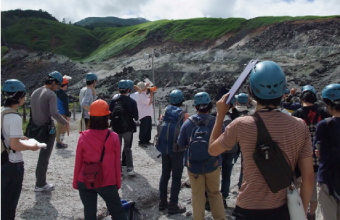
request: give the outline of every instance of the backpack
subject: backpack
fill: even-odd
[[[111,100],[115,102],[115,105],[110,115],[110,121],[111,119],[110,125],[112,128],[112,130],[118,134],[123,134],[129,131],[132,131],[131,121],[132,119],[124,105],[123,100],[122,100],[120,95],[114,98]]]
[[[330,183],[328,184],[327,185],[329,189],[329,195],[333,196],[339,203],[340,201],[340,153],[338,149],[338,145],[340,144],[335,141],[335,139],[336,135],[333,128],[334,127],[331,116],[330,118],[325,119],[327,123],[328,132],[330,136],[331,152],[331,170],[332,170],[330,178]]]
[[[18,114],[21,118],[21,114],[12,109],[1,110],[1,164],[2,166],[5,162],[9,161],[10,146],[6,146],[4,142],[5,139],[2,132],[3,124],[3,120],[5,115],[8,114]],[[14,153],[16,152],[14,151],[13,151]]]
[[[273,193],[277,193],[277,192],[290,186],[293,179],[293,172],[291,167],[288,163],[286,157],[285,159],[284,153],[277,144],[277,143],[273,141],[265,125],[257,111],[252,117],[254,118],[257,128],[257,142],[253,156],[254,161],[265,180],[267,184]]]
[[[180,108],[175,106],[170,105],[165,108],[165,109],[160,122],[157,127],[157,135],[156,135],[154,140],[155,146],[158,151],[163,154],[167,154],[172,155],[172,152],[176,152],[180,151],[177,141],[179,134],[181,126],[182,126],[185,112]]]
[[[308,128],[310,132],[312,143],[315,135],[317,123],[321,120],[321,111],[323,111],[322,109],[318,107],[313,118],[310,118],[309,116],[310,112],[307,116],[305,112],[302,108],[301,108],[297,110],[302,116],[306,123]],[[315,152],[313,152],[313,165],[315,166],[319,166],[319,160],[317,156],[316,157]],[[299,171],[297,171],[297,174],[299,174]]]
[[[210,122],[214,117],[208,114],[208,117],[203,121],[198,120],[193,118],[192,116],[188,118],[195,126],[192,131],[188,148],[186,152],[186,161],[189,171],[195,174],[202,174],[214,171],[218,165],[218,157],[214,157],[209,154],[208,151],[210,135],[211,135],[210,130],[208,126]]]

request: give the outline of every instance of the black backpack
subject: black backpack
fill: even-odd
[[[293,178],[293,172],[291,167],[288,163],[284,155],[284,153],[277,144],[277,143],[273,141],[265,125],[257,111],[252,117],[253,117],[256,123],[257,129],[257,142],[255,150],[253,154],[253,158],[257,166],[264,178],[267,184],[273,193],[276,193],[281,190],[291,185]]]
[[[330,178],[330,182],[331,183],[327,184],[329,189],[329,195],[333,196],[339,203],[340,201],[340,153],[338,149],[338,147],[339,143],[336,142],[335,137],[337,137],[334,131],[334,127],[333,122],[331,117],[324,120],[327,122],[327,127],[330,140],[331,148],[331,168],[332,170]]]
[[[132,118],[129,114],[122,100],[120,95],[117,97],[115,97],[111,100],[115,102],[115,105],[110,115],[110,121],[111,119],[110,125],[112,128],[112,130],[118,134],[123,134],[129,131],[132,131]]]

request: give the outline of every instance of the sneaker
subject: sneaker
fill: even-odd
[[[136,173],[133,168],[129,168],[128,170],[127,168],[127,175],[130,176],[135,176],[136,174]]]
[[[52,184],[47,183],[44,187],[35,187],[35,190],[33,191],[37,192],[50,191],[54,190],[54,185]]]
[[[167,200],[163,200],[165,201],[161,201],[159,204],[159,211],[163,211],[168,208],[168,204]]]
[[[169,215],[173,214],[182,213],[186,212],[186,207],[183,207],[183,206],[179,204],[175,204],[170,202],[168,206],[168,214],[171,214]]]
[[[56,148],[60,149],[63,148],[68,148],[68,145],[63,143],[57,143],[56,146]]]

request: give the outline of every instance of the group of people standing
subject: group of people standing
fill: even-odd
[[[290,220],[290,215],[287,200],[287,188],[273,194],[253,158],[258,139],[256,117],[260,117],[272,139],[280,148],[294,173],[294,184],[299,188],[304,210],[307,219],[315,219],[315,211],[319,207],[321,215],[319,219],[328,220],[340,220],[340,202],[338,180],[340,168],[340,84],[330,84],[323,89],[321,97],[325,108],[316,105],[318,95],[313,87],[308,85],[303,87],[299,103],[287,103],[286,95],[287,91],[285,75],[280,66],[273,61],[260,61],[250,73],[250,94],[240,93],[231,104],[226,104],[229,93],[224,95],[216,104],[216,112],[212,113],[213,105],[209,93],[201,92],[194,95],[194,105],[197,112],[191,116],[181,107],[184,101],[183,93],[179,90],[170,91],[169,104],[161,115],[154,143],[150,143],[151,137],[153,106],[153,92],[144,81],[135,84],[130,80],[121,80],[118,84],[119,94],[114,96],[109,103],[97,98],[95,87],[98,81],[97,75],[89,72],[86,77],[86,86],[80,90],[79,99],[83,117],[87,125],[87,129],[80,133],[76,151],[73,186],[78,191],[84,207],[85,219],[96,219],[97,199],[98,194],[103,198],[113,219],[127,219],[118,192],[121,186],[122,167],[126,166],[127,175],[136,176],[133,164],[132,148],[133,134],[136,130],[136,121],[140,120],[139,137],[139,146],[145,148],[153,144],[162,155],[162,170],[159,186],[159,210],[173,214],[186,212],[186,207],[179,203],[179,198],[183,168],[187,167],[192,196],[193,218],[197,220],[204,220],[206,210],[210,210],[214,219],[225,219],[232,167],[241,154],[241,171],[238,184],[239,192],[233,215],[236,220]],[[58,72],[52,72],[46,79],[44,85],[33,92],[31,98],[31,123],[40,126],[49,125],[45,140],[46,148],[41,148],[37,145],[27,145],[19,140],[24,138],[21,118],[16,111],[24,102],[26,91],[25,87],[19,80],[7,80],[2,87],[2,92],[5,97],[2,113],[2,211],[2,219],[14,219],[16,207],[20,196],[24,170],[21,150],[40,150],[37,166],[35,191],[45,191],[54,190],[54,185],[46,182],[46,172],[56,136],[56,131],[52,117],[59,123],[57,131],[59,136],[69,131],[69,111],[66,105],[62,111],[57,106],[68,102],[63,93],[67,87],[68,81]],[[90,169],[97,169],[99,178],[87,178]],[[291,115],[282,112],[282,107],[287,109],[300,105]],[[61,138],[57,138],[56,148],[68,147]],[[167,189],[171,175],[172,180],[169,200]],[[254,105],[255,111],[248,111],[248,104]],[[60,86],[62,94],[54,94]],[[121,148],[124,144],[122,155]]]

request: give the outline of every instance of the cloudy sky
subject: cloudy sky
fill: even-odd
[[[67,22],[75,22],[87,17],[99,17],[112,16],[124,18],[142,17],[152,21],[162,19],[183,19],[199,17],[216,17],[220,18],[237,17],[241,17],[249,19],[260,16],[280,16],[287,15],[292,16],[315,15],[325,16],[328,15],[340,15],[340,0],[99,0],[95,1],[91,0],[1,0],[1,10],[22,9],[22,10],[31,9],[41,9],[50,13],[60,21],[65,18]]]

